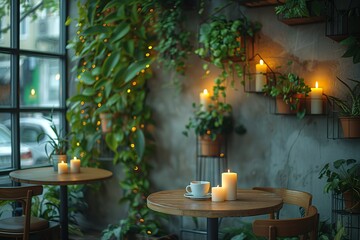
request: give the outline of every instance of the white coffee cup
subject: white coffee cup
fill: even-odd
[[[186,190],[187,193],[191,194],[195,197],[202,197],[208,194],[208,193],[210,189],[210,182],[208,181],[192,181],[191,180],[190,185],[187,185]]]

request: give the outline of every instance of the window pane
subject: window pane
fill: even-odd
[[[8,0],[0,0],[0,45],[2,47],[9,47],[10,45],[10,10],[10,5]]]
[[[47,52],[59,52],[60,23],[59,10],[59,1],[49,1],[45,5],[43,0],[35,0],[31,1],[22,1],[21,5],[20,10],[21,19],[23,19],[20,23],[20,49],[33,50]]]
[[[4,124],[9,118],[10,120],[10,114],[0,114],[0,170],[11,168],[12,164],[11,162],[12,156],[11,136],[11,132],[8,127]]]
[[[31,150],[33,161],[30,166],[49,165],[50,163],[48,156],[52,150],[51,144],[47,146],[47,142],[49,141],[49,136],[56,139],[56,137],[53,132],[50,126],[51,122],[44,118],[44,116],[49,117],[50,113],[45,115],[41,113],[24,113],[20,115],[20,139],[21,145],[28,147]],[[57,113],[53,113],[53,118],[55,125],[59,131],[63,128],[60,127],[59,114]],[[30,165],[24,165],[23,163],[22,166],[27,167]]]
[[[60,106],[60,94],[62,91],[61,87],[60,64],[60,60],[51,58],[25,57],[21,57],[20,86],[20,106],[51,107],[56,107]]]
[[[10,56],[5,54],[0,54],[0,106],[10,106],[11,102],[11,79],[10,60]]]

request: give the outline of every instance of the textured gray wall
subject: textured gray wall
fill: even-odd
[[[237,80],[237,90],[229,89],[228,100],[233,106],[235,116],[243,122],[247,129],[246,136],[231,135],[228,139],[228,164],[230,169],[238,173],[238,187],[249,188],[256,186],[264,186],[283,187],[310,192],[313,196],[313,204],[319,208],[321,221],[331,217],[331,195],[323,193],[324,181],[318,179],[319,170],[325,163],[341,158],[355,158],[360,159],[359,140],[327,139],[327,116],[306,116],[302,121],[293,116],[273,115],[271,108],[271,99],[260,94],[246,93]],[[193,133],[187,139],[182,133],[185,125],[192,112],[192,103],[199,101],[199,93],[205,88],[212,86],[213,77],[205,81],[201,80],[203,60],[192,54],[189,58],[189,68],[185,77],[179,77],[167,72],[163,72],[161,67],[156,70],[156,77],[149,82],[150,91],[149,104],[153,107],[156,124],[154,131],[157,147],[156,155],[150,160],[153,167],[151,178],[153,191],[178,188],[183,188],[195,178],[196,160],[196,139]],[[346,49],[325,35],[325,23],[289,27],[276,19],[273,6],[250,9],[243,8],[243,12],[252,20],[260,21],[263,26],[261,33],[256,42],[256,51],[273,67],[286,64],[289,59],[294,61],[293,70],[305,79],[312,88],[316,80],[327,94],[341,94],[343,90],[336,81],[336,77],[360,79],[360,65],[353,65],[351,59],[340,58]],[[122,191],[116,182],[122,177],[117,173],[111,182],[106,183],[105,194],[89,194],[89,210],[86,222],[99,229],[113,223],[117,223],[125,213],[118,203]],[[169,228],[174,232],[179,231],[180,217],[170,217]],[[196,32],[199,24],[189,14],[188,27]],[[176,77],[184,84],[181,91],[170,83]],[[231,225],[240,220],[225,219],[222,226]],[[238,15],[239,8],[228,12],[232,16]],[[212,68],[211,76],[216,76],[216,69]],[[121,172],[121,168],[116,168],[116,172]],[[102,209],[96,206],[107,206]],[[112,168],[109,163],[106,168]]]

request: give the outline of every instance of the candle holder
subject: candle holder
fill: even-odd
[[[257,53],[245,64],[243,77],[244,79],[244,88],[245,92],[258,93],[263,93],[263,87],[267,84],[269,83],[269,79],[276,79],[276,76],[274,72],[269,65],[260,54]]]

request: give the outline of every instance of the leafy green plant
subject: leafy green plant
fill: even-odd
[[[287,0],[282,4],[280,5],[275,7],[275,11],[276,15],[280,15],[283,18],[298,18],[314,16],[319,16],[323,13],[325,8],[324,1],[320,0]]]
[[[352,190],[356,192],[359,200],[360,198],[360,164],[357,160],[353,159],[340,159],[330,163],[324,165],[319,174],[319,179],[326,178],[326,183],[324,187],[324,191],[327,192],[333,191],[336,195],[344,192],[348,190]]]
[[[201,105],[197,105],[193,103],[194,112],[194,116],[189,118],[189,122],[185,126],[186,130],[182,133],[186,136],[188,136],[188,131],[193,129],[196,135],[200,136],[205,135],[209,135],[213,141],[214,141],[219,134],[228,134],[234,129],[234,125],[232,113],[232,106],[228,103],[221,100],[226,98],[226,92],[225,94],[226,87],[222,85],[224,83],[219,79],[215,79],[215,85],[213,89],[214,94],[211,98],[211,102],[208,107],[208,109],[204,110]],[[243,134],[247,131],[242,124],[238,124],[235,128],[235,132],[239,134]]]
[[[300,98],[296,95],[299,94],[304,95],[304,97],[308,96],[308,95],[311,90],[311,88],[305,83],[304,79],[297,75],[290,72],[285,74],[280,74],[275,78],[270,79],[269,83],[264,86],[263,90],[264,94],[274,97],[281,97],[284,102],[289,105],[291,110],[296,110],[300,102]],[[298,117],[301,118],[305,115],[305,109],[298,112]],[[289,65],[293,64],[290,61],[288,64]]]
[[[348,79],[354,83],[355,83],[353,87],[352,87],[344,81],[337,77],[338,80],[346,87],[347,91],[348,94],[342,99],[338,97],[325,95],[330,100],[330,104],[332,102],[339,108],[340,112],[339,114],[342,116],[355,117],[359,117],[360,115],[360,81],[359,81],[352,79]]]
[[[347,58],[352,58],[354,64],[356,64],[360,62],[360,40],[357,38],[353,36],[349,36],[349,37],[341,41],[340,44],[347,47],[346,51],[345,52],[342,57]]]

